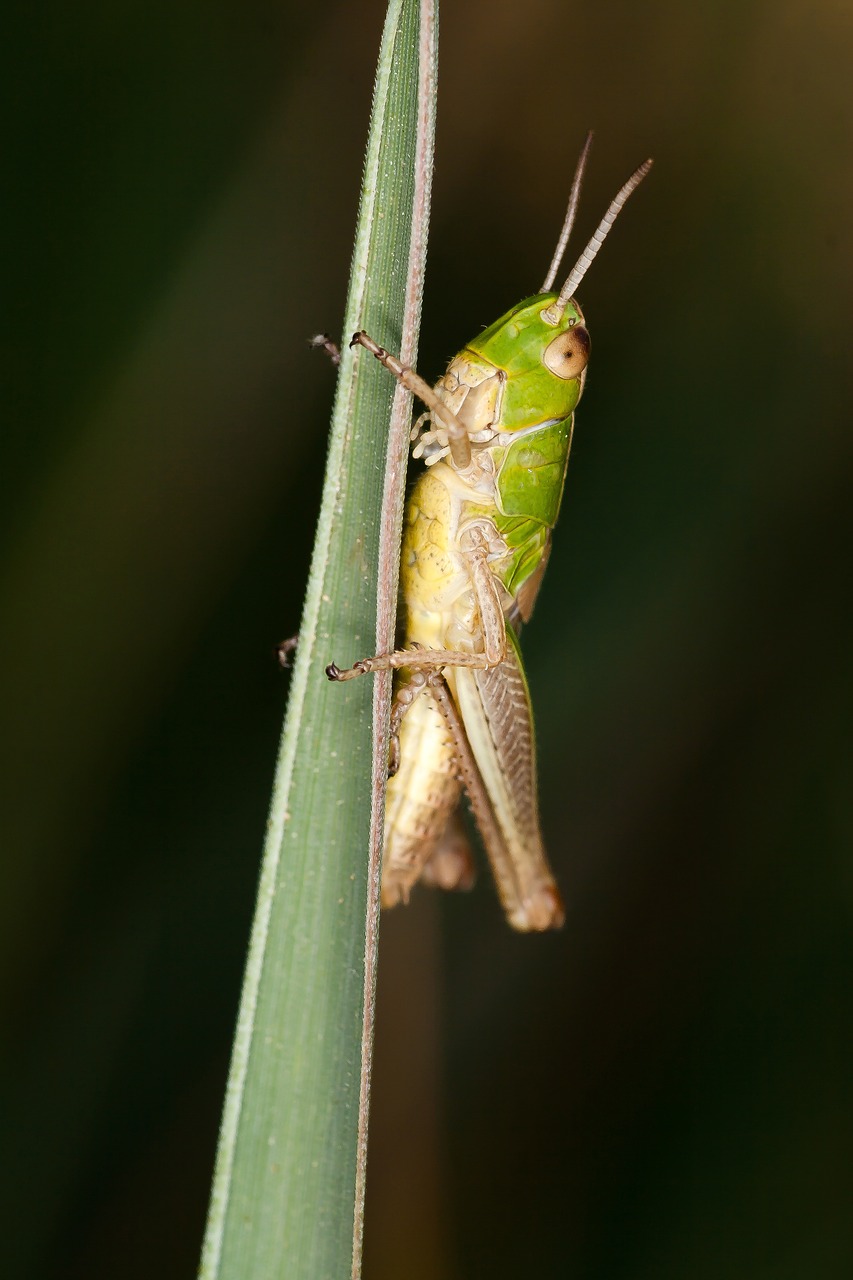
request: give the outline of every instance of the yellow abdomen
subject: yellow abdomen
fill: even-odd
[[[386,802],[385,841],[383,864],[382,901],[387,906],[408,898],[410,890],[444,834],[449,819],[458,804],[461,791],[454,750],[445,721],[431,697],[424,693],[413,703],[400,728],[400,771],[389,780]],[[461,557],[450,548],[455,538],[458,505],[449,468],[439,464],[419,477],[407,505],[403,536],[401,568],[401,593],[403,601],[403,643],[407,648],[414,642],[430,648],[444,648],[453,619],[466,612],[465,595],[471,596],[470,580]],[[444,471],[449,473],[450,484],[445,483]]]

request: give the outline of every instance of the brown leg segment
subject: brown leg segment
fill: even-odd
[[[508,846],[452,693],[442,673],[417,671],[398,688],[391,716],[391,745],[389,775],[396,773],[400,760],[399,732],[405,716],[424,692],[429,692],[447,727],[461,782],[467,794],[486,850],[501,902],[509,923],[519,931],[539,931],[561,926],[564,916],[559,894],[549,873],[541,883],[529,884],[530,877],[518,866]],[[392,906],[401,900],[406,902],[412,885],[417,879],[446,889],[468,889],[473,884],[475,874],[470,848],[456,816],[451,815],[442,839],[422,865],[413,848],[399,866],[383,868],[383,906]]]
[[[389,758],[388,775],[389,779],[398,773],[400,765],[400,743],[399,738],[401,726],[406,714],[411,708],[415,700],[426,688],[426,678],[422,672],[416,672],[409,678],[402,681],[396,691],[391,711],[389,737]]]
[[[458,758],[461,777],[487,852],[501,902],[509,921],[522,907],[511,860],[484,782],[469,742],[457,708],[445,679],[437,672],[429,678],[430,691],[441,711],[451,733]]]
[[[454,412],[447,407],[432,387],[412,369],[404,365],[362,331],[353,335],[350,346],[361,345],[378,359],[401,383],[427,406],[433,416],[448,433],[448,444],[455,467],[464,472],[471,464],[471,446],[467,429]]]
[[[443,676],[435,674],[429,677],[429,687],[450,729],[458,756],[461,776],[487,853],[502,905],[509,923],[520,931],[541,931],[560,927],[564,920],[564,909],[557,889],[550,876],[530,893],[523,893],[518,869],[509,850],[454,699]]]

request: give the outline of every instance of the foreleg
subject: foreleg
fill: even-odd
[[[361,345],[378,359],[402,384],[425,404],[433,416],[447,432],[450,454],[456,469],[463,472],[470,467],[472,457],[470,440],[467,429],[458,417],[444,402],[432,387],[412,369],[404,365],[395,357],[379,345],[364,332],[360,331],[353,336],[349,346]]]

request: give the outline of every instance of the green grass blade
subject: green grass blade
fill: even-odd
[[[398,551],[407,440],[408,398],[366,352],[345,349],[339,375],[325,485],[289,703],[277,769],[258,897],[227,1091],[200,1275],[206,1280],[262,1280],[275,1276],[311,1280],[360,1274],[367,1113],[377,937],[379,858],[390,683],[386,677],[330,686],[322,670],[333,658],[343,665],[390,642],[393,635]],[[436,21],[434,0],[390,0],[380,52],[343,336],[362,328],[410,363],[415,358],[429,201],[435,93]]]

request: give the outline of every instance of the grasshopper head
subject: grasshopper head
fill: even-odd
[[[572,412],[581,395],[590,348],[590,339],[580,310],[574,300],[568,300],[554,324],[549,316],[559,299],[554,293],[542,293],[521,302],[467,345],[506,374],[500,427],[510,430],[531,426],[531,409],[541,422],[565,418]]]

